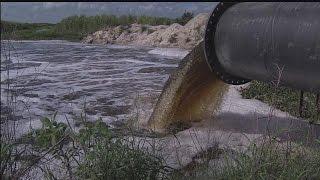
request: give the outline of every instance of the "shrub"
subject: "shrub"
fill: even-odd
[[[255,99],[265,102],[281,110],[289,113],[294,116],[299,116],[299,109],[300,91],[285,87],[276,87],[271,84],[266,83],[257,81],[253,81],[249,86],[249,87],[242,90],[241,93],[244,98]],[[305,106],[304,109],[304,117],[312,121],[316,121],[320,122],[320,115],[317,111],[316,104],[316,94],[312,93],[306,92],[304,96],[305,96],[304,101]]]
[[[100,141],[95,144],[86,155],[84,162],[78,167],[78,174],[80,178],[88,179],[156,179],[164,168],[161,163],[159,159],[151,155],[145,153],[140,150],[133,149],[126,145],[123,145],[118,139],[114,142],[108,142]]]
[[[66,133],[67,125],[61,122],[59,123],[55,121],[56,113],[55,113],[52,119],[50,119],[46,117],[41,120],[42,124],[42,128],[35,130],[34,130],[32,135],[34,138],[35,142],[34,146],[37,148],[42,149],[47,149],[53,146],[60,140],[64,137],[67,136]]]
[[[175,19],[177,20],[175,21],[183,26],[187,23],[190,21],[188,20],[191,20],[194,16],[195,15],[191,12],[185,11],[183,15],[179,18]]]
[[[235,163],[233,165],[229,165],[222,169],[220,174],[217,176],[221,178],[232,179],[291,179],[316,179],[320,178],[320,154],[318,150],[312,149],[309,150],[305,147],[286,147],[286,149],[281,149],[273,139],[272,141],[266,143],[261,146],[256,146],[255,144],[249,148],[250,155],[241,154],[235,159]]]
[[[83,127],[77,132],[71,129],[71,127],[63,123],[59,123],[55,121],[56,114],[54,114],[52,118],[43,118],[42,122],[43,126],[39,129],[35,130],[26,137],[33,139],[34,142],[33,147],[41,154],[46,154],[49,152],[55,158],[61,161],[67,171],[69,178],[86,179],[155,179],[163,176],[167,169],[163,164],[162,159],[153,154],[146,153],[140,149],[133,146],[131,141],[127,141],[119,135],[115,135],[101,119],[95,122],[88,122],[83,120]],[[75,161],[79,165],[72,169],[71,164],[78,158],[81,153],[82,154],[79,162]],[[48,169],[42,168],[45,169],[45,174],[53,178],[55,174]],[[3,160],[2,156],[7,157],[5,153],[0,155]],[[45,166],[40,164],[40,167]]]
[[[79,131],[78,138],[83,145],[88,148],[83,163],[81,163],[77,170],[77,175],[81,178],[88,179],[156,179],[165,169],[160,158],[142,151],[142,150],[132,147],[124,143],[123,139],[117,137],[112,139],[112,133],[104,123],[100,120],[93,124],[90,125]]]
[[[293,146],[293,145],[289,143],[280,145],[275,139],[266,139],[260,144],[253,143],[245,153],[227,152],[228,151],[223,152],[218,161],[213,161],[213,163],[205,164],[198,164],[193,169],[189,170],[188,175],[181,173],[174,174],[174,179],[235,179],[239,180],[274,179],[285,179],[289,180],[294,179],[320,179],[320,153],[318,149],[314,149],[298,145]]]
[[[1,177],[4,179],[9,179],[10,173],[9,171],[11,170],[10,168],[13,163],[14,159],[11,155],[12,155],[12,145],[5,142],[1,140],[1,144],[0,159],[0,169]]]

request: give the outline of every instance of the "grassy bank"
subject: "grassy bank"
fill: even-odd
[[[71,33],[67,32],[65,33],[56,31],[56,25],[54,24],[38,23],[19,23],[13,22],[1,21],[1,39],[22,40],[62,40],[77,41],[81,40],[82,36],[76,33]]]
[[[220,179],[316,179],[320,178],[320,150],[314,149],[290,143],[290,142],[281,144],[275,139],[267,137],[257,144],[253,143],[245,153],[241,153],[230,150],[222,150],[217,147],[202,152],[197,156],[199,159],[186,167],[179,169],[173,169],[166,166],[164,158],[157,153],[155,149],[147,152],[143,147],[138,145],[152,143],[147,141],[134,141],[134,136],[129,134],[122,134],[116,133],[100,120],[93,122],[83,121],[80,129],[76,130],[70,126],[70,122],[66,123],[56,122],[55,115],[51,118],[42,118],[42,128],[32,131],[23,137],[15,141],[5,141],[1,138],[1,179],[8,179],[24,177],[28,177],[28,173],[32,170],[38,169],[48,179],[134,179]]]
[[[242,90],[242,97],[250,99],[256,99],[266,103],[275,107],[281,110],[289,113],[294,116],[299,117],[300,92],[301,91],[285,87],[274,87],[273,85],[257,81],[253,81],[248,88]],[[305,91],[304,96],[303,117],[308,119],[312,122],[320,122],[320,115],[317,110],[316,105],[316,94],[312,93],[306,92]]]
[[[292,143],[279,144],[275,139],[264,139],[262,143],[257,144],[253,143],[245,153],[241,154],[233,152],[222,152],[220,156],[220,160],[218,161],[208,159],[194,166],[186,171],[179,171],[174,173],[173,179],[227,179],[233,180],[237,179],[241,180],[272,179],[284,179],[288,180],[297,179],[320,179],[320,153],[318,149],[309,149],[305,147],[291,144]],[[206,158],[211,157],[209,156],[205,157]]]
[[[41,23],[21,23],[15,22],[1,21],[1,39],[28,40],[52,40],[57,39],[61,40],[80,41],[84,37],[89,34],[106,27],[112,27],[120,25],[128,25],[136,23],[147,25],[169,25],[173,23],[178,23],[182,25],[186,24],[193,16],[193,14],[189,12],[185,12],[181,17],[177,18],[156,17],[148,16],[135,16],[129,15],[117,16],[113,15],[79,16],[72,16],[62,19],[59,23],[55,24]]]
[[[82,126],[79,130],[75,130],[68,124],[57,122],[54,115],[52,118],[42,118],[42,128],[33,130],[29,133],[14,141],[1,138],[1,151],[0,155],[1,159],[1,179],[13,179],[27,177],[30,171],[34,170],[42,172],[44,177],[48,179],[140,179],[156,179],[159,177],[165,177],[165,173],[169,170],[163,163],[162,158],[152,153],[148,153],[140,149],[140,146],[135,146],[136,142],[128,139],[119,134],[116,135],[107,125],[100,120],[93,123],[91,122],[83,121]],[[131,136],[127,134],[124,136]]]

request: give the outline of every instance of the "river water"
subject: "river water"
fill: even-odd
[[[65,116],[72,118],[78,117],[84,111],[88,120],[95,120],[101,117],[103,121],[111,125],[123,122],[133,113],[135,101],[141,97],[149,97],[149,99],[154,101],[160,93],[171,72],[177,67],[179,62],[187,53],[187,51],[176,49],[106,45],[91,45],[61,41],[15,41],[10,43],[2,41],[1,66],[1,104],[2,108],[6,108],[9,93],[14,93],[16,97],[15,102],[16,114],[16,118],[20,123],[23,128],[30,126],[35,127],[40,125],[39,120],[43,117],[49,117],[58,111],[57,120],[65,119]],[[7,83],[11,84],[8,92]],[[9,53],[10,48],[10,58],[5,56]]]

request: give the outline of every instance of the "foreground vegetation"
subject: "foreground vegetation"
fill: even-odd
[[[265,138],[259,145],[254,143],[250,146],[247,152],[242,154],[236,153],[226,153],[220,157],[220,161],[207,161],[203,164],[197,165],[182,174],[178,173],[175,173],[174,179],[230,179],[234,180],[237,179],[241,180],[272,179],[284,179],[288,180],[299,179],[320,179],[320,153],[318,149],[309,149],[306,147],[291,144],[290,142],[284,144],[280,144],[274,139]],[[317,145],[320,146],[320,140]]]
[[[74,179],[155,179],[159,177],[164,177],[164,173],[168,171],[168,167],[164,166],[161,157],[143,151],[135,146],[135,141],[127,141],[126,137],[115,136],[105,123],[100,120],[93,123],[87,122],[83,122],[83,127],[76,131],[70,126],[64,123],[55,121],[55,115],[51,118],[46,118],[42,119],[42,128],[34,130],[16,141],[6,141],[1,137],[1,179],[12,179],[26,177],[31,170],[36,168],[40,169],[46,178],[51,179],[63,178]],[[50,161],[59,161],[62,166],[58,171],[54,170],[56,165],[48,163]],[[24,148],[24,151],[19,150]]]
[[[209,153],[205,153],[201,156],[202,163],[195,164],[188,169],[172,169],[166,166],[163,157],[157,155],[157,153],[149,153],[155,150],[147,151],[141,147],[135,145],[140,144],[145,144],[124,137],[134,137],[129,134],[123,135],[116,133],[100,120],[93,123],[84,121],[80,129],[76,130],[70,126],[70,121],[66,124],[61,122],[56,122],[55,115],[51,118],[46,118],[42,119],[42,127],[34,130],[16,141],[5,141],[1,137],[1,179],[8,179],[24,177],[28,177],[28,173],[32,170],[37,169],[41,171],[47,179],[57,179],[61,178],[76,179],[200,179],[295,179],[315,179],[320,178],[320,150],[289,143],[281,144],[274,138],[266,138],[259,142],[259,144],[253,143],[245,153],[239,153],[227,150],[214,149]],[[61,165],[58,169],[53,167],[57,165],[47,162],[59,161]],[[320,146],[320,140],[317,140],[318,145],[315,146]]]
[[[185,12],[181,17],[177,18],[156,17],[148,16],[139,16],[125,15],[121,16],[109,15],[83,16],[85,15],[77,16],[73,16],[65,18],[56,24],[40,23],[18,23],[5,21],[1,21],[1,39],[5,39],[28,40],[45,40],[60,39],[74,41],[78,41],[87,35],[105,27],[111,27],[121,25],[129,25],[133,23],[137,23],[147,25],[169,25],[173,23],[178,23],[182,25],[186,24],[193,16],[193,14],[189,12]]]
[[[249,87],[242,90],[242,96],[245,98],[256,99],[269,104],[281,110],[289,113],[294,116],[299,117],[300,115],[299,111],[300,99],[300,91],[285,87],[275,87],[274,85],[261,82],[257,81],[253,81],[249,86]],[[303,118],[307,118],[312,122],[320,122],[320,114],[317,109],[316,102],[316,94],[308,92],[305,92],[304,95]]]
[[[310,150],[304,149],[307,147],[300,147],[296,148],[292,147],[288,144],[284,148],[279,147],[274,140],[270,142],[267,142],[261,146],[254,146],[249,150],[251,155],[242,154],[237,157],[235,165],[230,167],[226,167],[222,169],[222,173],[218,174],[221,178],[223,177],[227,179],[315,179],[320,178],[320,154],[318,150]]]

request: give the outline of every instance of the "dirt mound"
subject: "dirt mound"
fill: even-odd
[[[82,42],[86,43],[101,44],[111,44],[134,45],[150,46],[163,47],[176,47],[184,49],[191,49],[197,45],[203,38],[205,26],[207,21],[208,15],[207,13],[202,13],[191,19],[185,26],[175,23],[168,26],[164,25],[154,26],[137,24],[133,24],[126,26],[109,27],[98,31],[84,38]]]

